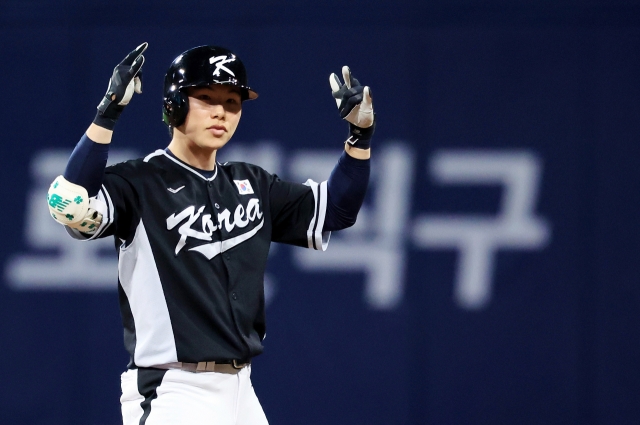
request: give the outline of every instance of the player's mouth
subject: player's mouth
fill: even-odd
[[[210,133],[216,137],[220,137],[224,135],[227,131],[225,127],[221,125],[214,125],[207,128],[207,129]]]

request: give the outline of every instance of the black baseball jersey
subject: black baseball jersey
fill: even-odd
[[[132,357],[130,367],[146,367],[174,362],[218,361],[249,358],[262,352],[261,341],[265,334],[265,312],[263,282],[269,247],[272,241],[325,250],[331,233],[323,231],[327,194],[325,182],[319,184],[309,180],[304,184],[285,182],[257,166],[240,162],[217,164],[215,173],[210,179],[161,149],[143,158],[106,167],[102,189],[93,204],[103,215],[103,222],[95,234],[90,237],[68,228],[73,237],[85,240],[114,235],[119,259],[119,293],[126,348]]]

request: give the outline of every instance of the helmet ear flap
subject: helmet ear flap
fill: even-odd
[[[188,99],[186,95],[179,90],[175,91],[176,92],[169,93],[165,96],[163,104],[163,121],[167,125],[175,128],[183,124],[188,113]]]

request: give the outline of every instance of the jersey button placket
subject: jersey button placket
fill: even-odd
[[[236,292],[232,292],[231,294],[231,298],[234,300],[237,300],[238,298],[237,294]]]

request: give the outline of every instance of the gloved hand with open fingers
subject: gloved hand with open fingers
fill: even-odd
[[[352,74],[348,66],[342,66],[343,85],[338,77],[334,72],[330,77],[330,85],[332,90],[332,94],[336,101],[341,117],[350,123],[350,133],[347,142],[354,147],[367,150],[370,146],[370,141],[375,129],[375,116],[372,103],[371,91],[368,86],[362,86],[359,82]]]
[[[125,107],[130,101],[134,92],[138,93],[142,93],[142,72],[141,68],[145,60],[142,54],[148,47],[148,43],[144,42],[126,56],[114,69],[106,94],[97,108],[98,112],[93,122],[98,125],[109,130],[113,130],[116,122]]]

